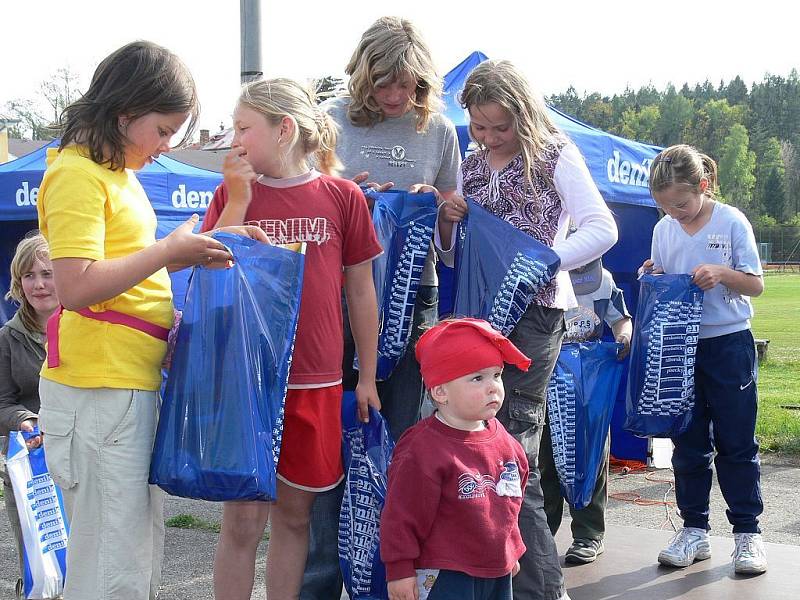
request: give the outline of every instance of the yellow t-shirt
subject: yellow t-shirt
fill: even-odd
[[[131,170],[113,171],[82,155],[80,148],[72,146],[59,152],[55,149],[48,150],[48,165],[40,189],[37,206],[40,229],[49,242],[51,259],[82,258],[94,261],[127,256],[155,243],[156,217],[143,188]],[[166,343],[138,330],[85,317],[65,309],[61,319],[59,331],[60,366],[51,369],[44,365],[40,376],[73,387],[95,388],[102,387],[149,390],[158,390],[161,382],[160,367],[166,348]],[[122,294],[89,308],[95,311],[112,310],[137,317],[169,329],[173,321],[172,293],[167,269],[162,269]]]

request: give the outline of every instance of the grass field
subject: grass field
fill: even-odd
[[[770,340],[767,361],[761,365],[759,372],[759,411],[757,427],[757,436],[764,452],[783,452],[800,454],[800,274],[765,274],[765,290],[762,296],[753,299],[756,315],[752,324],[754,336],[758,339]]]

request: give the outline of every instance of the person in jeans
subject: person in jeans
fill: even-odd
[[[629,354],[632,331],[632,321],[626,307],[622,292],[616,285],[610,272],[603,268],[602,259],[598,259],[569,272],[579,306],[568,310],[566,314],[567,331],[564,338],[564,343],[577,343],[601,339],[604,323],[608,324],[612,331],[615,341],[623,346],[616,357],[621,361]],[[565,561],[572,564],[584,564],[592,562],[604,551],[605,515],[608,494],[607,490],[608,470],[610,451],[610,437],[606,436],[602,462],[592,496],[588,505],[578,511],[570,506],[572,543],[565,555]],[[539,466],[548,523],[554,537],[561,525],[564,502],[553,456],[549,424],[545,423],[539,454]]]
[[[436,185],[447,199],[455,193],[460,154],[454,125],[440,112],[442,81],[435,69],[428,47],[416,26],[408,20],[395,17],[381,17],[365,31],[345,70],[350,77],[347,94],[328,101],[321,106],[339,127],[336,151],[343,165],[341,175],[379,190],[390,189],[413,190],[420,184]],[[434,252],[429,251],[422,275],[414,308],[410,338],[406,351],[387,380],[378,383],[381,412],[395,440],[418,420],[424,391],[419,366],[412,350],[423,328],[434,323],[438,316],[438,292]],[[337,549],[338,515],[344,490],[341,486],[317,496],[312,511],[310,548],[301,597],[306,600],[338,598],[342,588]],[[343,364],[343,388],[351,391],[358,375],[353,370],[353,343],[345,320],[345,350]]]
[[[709,503],[713,460],[735,539],[733,561],[735,573],[758,574],[767,571],[767,559],[758,521],[763,509],[760,481],[760,463],[755,432],[758,399],[755,343],[749,326],[753,313],[750,297],[760,295],[764,288],[762,269],[752,228],[746,217],[736,208],[714,200],[717,183],[717,166],[712,159],[688,145],[677,145],[663,150],[651,164],[650,189],[657,204],[667,215],[655,226],[650,257],[641,268],[656,273],[690,273],[694,283],[704,291],[703,308],[695,360],[695,401],[687,430],[672,439],[677,504],[684,524],[658,558],[659,563],[675,567],[685,567],[711,556],[709,537]]]

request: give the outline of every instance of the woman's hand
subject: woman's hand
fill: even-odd
[[[365,171],[359,173],[352,178],[352,181],[359,185],[363,185],[375,191],[380,192],[386,191],[394,186],[394,182],[388,182],[381,184],[374,182],[368,182],[369,176],[369,172]]]
[[[21,422],[19,426],[19,430],[27,432],[33,432],[36,425],[37,420],[32,418]],[[42,433],[31,438],[26,440],[26,445],[29,450],[37,448],[41,445],[42,441]]]
[[[408,577],[401,579],[395,580],[388,582],[388,590],[389,600],[419,600],[419,592],[417,586],[416,577]]]
[[[244,156],[246,152],[244,148],[238,146],[232,148],[225,158],[223,164],[223,176],[228,192],[228,200],[233,203],[240,204],[247,206],[252,199],[252,184],[257,179],[257,175],[250,164]]]

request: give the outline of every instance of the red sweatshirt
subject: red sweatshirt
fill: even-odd
[[[518,517],[528,476],[528,464],[522,447],[496,419],[489,420],[486,430],[470,432],[453,429],[432,416],[413,426],[401,437],[395,449],[389,471],[387,498],[381,519],[381,555],[390,581],[415,575],[415,569],[425,568],[455,570],[475,577],[494,578],[508,574],[525,549],[518,527]]]

